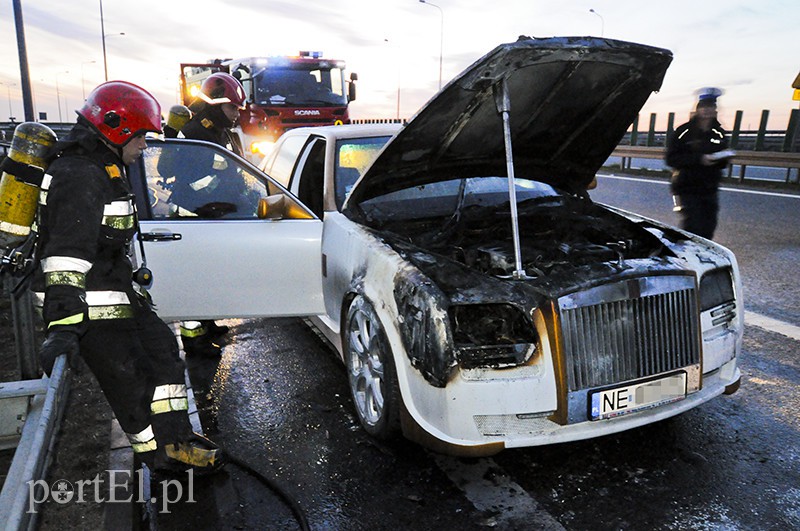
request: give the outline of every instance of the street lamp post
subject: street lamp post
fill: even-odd
[[[440,42],[439,65],[439,89],[441,89],[442,83],[442,62],[443,54],[442,56],[443,44],[443,10],[437,5],[427,1],[428,0],[419,0],[419,2],[436,8],[440,11]]]
[[[401,93],[400,78],[400,62],[398,57],[397,63],[398,65],[397,79],[397,83],[396,106],[396,117],[399,121],[400,115],[400,97]],[[383,40],[389,45],[392,45],[387,37]]]
[[[101,29],[102,47],[103,53],[104,71],[105,81],[108,81],[107,52],[106,51],[106,35],[104,27],[103,5],[102,0],[99,0],[100,8]],[[108,36],[125,35],[125,32],[113,34]]]
[[[68,74],[70,71],[65,71],[56,73],[55,78],[56,82],[57,102],[59,118],[59,123],[63,123],[61,108],[60,90],[59,81],[59,75],[64,74]]]
[[[108,81],[108,74],[107,59],[105,41],[106,38],[116,36],[123,36],[125,35],[124,31],[119,33],[116,33],[108,35],[103,33],[103,57],[104,61],[105,81]]]
[[[15,83],[1,82],[0,83],[0,84],[5,85],[7,88],[7,92],[9,111],[9,121],[14,122],[15,118],[13,115],[12,105],[11,104],[11,100],[10,87],[16,85]]]
[[[108,81],[107,56],[106,51],[105,33],[104,26],[103,6],[102,0],[99,0],[100,8],[101,31],[102,45],[104,67],[105,81]]]
[[[396,110],[396,119],[399,120],[400,118],[400,97],[401,93],[400,86],[400,67],[398,63],[398,82],[397,87]]]
[[[601,37],[605,36],[604,35],[604,20],[602,16],[592,8],[591,7],[588,11],[596,15],[600,18],[601,22]]]
[[[92,61],[88,61],[84,62],[81,63],[81,72],[82,92],[83,100],[86,101],[85,88],[84,66],[84,65],[89,64],[93,64],[97,62],[93,59]]]

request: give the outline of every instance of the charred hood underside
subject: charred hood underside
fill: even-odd
[[[562,189],[577,191],[584,189],[613,150],[651,93],[659,89],[673,55],[667,50],[621,41],[583,37],[560,37],[544,39],[523,39],[499,46],[457,76],[420,110],[386,147],[351,192],[346,207],[374,197],[410,186],[456,178],[507,174],[502,115],[497,109],[504,85],[508,93],[511,136],[516,177],[540,180]]]

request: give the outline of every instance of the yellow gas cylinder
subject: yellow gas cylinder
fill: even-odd
[[[46,166],[45,156],[57,139],[55,133],[47,126],[34,122],[25,122],[16,127],[12,140],[9,155],[2,163],[2,177],[0,181],[0,248],[10,248],[24,242],[30,233],[37,207],[40,187]]]
[[[166,125],[173,129],[175,132],[179,132],[183,127],[191,118],[191,112],[189,108],[183,105],[173,105],[169,110],[166,122]]]

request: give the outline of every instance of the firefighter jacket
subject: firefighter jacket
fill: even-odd
[[[158,170],[162,175],[175,176],[179,165],[181,177],[173,183],[170,201],[176,208],[177,216],[197,216],[205,218],[218,218],[229,214],[240,213],[253,214],[247,195],[247,190],[241,175],[235,167],[229,166],[227,161],[206,150],[192,156],[192,164],[181,164],[177,161],[163,155],[158,164]],[[241,153],[233,147],[238,144],[233,141],[228,129],[218,124],[225,123],[230,124],[218,105],[208,105],[196,113],[180,132],[186,139],[201,140],[214,143],[235,153]]]
[[[678,127],[668,141],[665,159],[667,165],[673,168],[671,183],[672,192],[677,195],[692,194],[705,195],[715,193],[718,188],[722,175],[722,169],[727,165],[727,161],[723,159],[712,165],[703,165],[701,161],[703,155],[719,152],[728,148],[728,143],[721,125],[715,120],[710,129],[706,131],[702,130],[697,124],[694,117],[690,121]]]
[[[208,141],[219,145],[239,155],[243,155],[240,143],[236,137],[230,133],[230,129],[233,125],[221,110],[221,106],[217,105],[205,105],[202,109],[197,112],[183,127],[180,131],[185,138],[190,139]]]
[[[133,312],[142,299],[134,292],[132,280],[132,265],[129,254],[130,243],[136,229],[133,197],[120,157],[98,138],[93,130],[79,122],[64,140],[58,142],[54,148],[56,156],[48,168],[40,195],[37,254],[41,265],[34,278],[33,289],[43,305],[43,317],[48,329],[66,328],[82,334],[86,329],[87,321],[133,317]]]
[[[204,116],[202,114],[198,114],[181,129],[181,132],[185,138],[191,139],[208,141],[222,146],[226,146],[227,140],[224,128],[218,127],[212,119]]]

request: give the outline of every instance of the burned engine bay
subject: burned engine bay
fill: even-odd
[[[527,277],[535,279],[571,271],[580,266],[608,262],[624,269],[626,260],[642,258],[673,256],[660,240],[636,224],[594,203],[590,199],[566,195],[528,199],[518,204],[521,262]],[[452,216],[407,220],[394,220],[379,224],[382,234],[408,252],[413,246],[460,263],[482,274],[499,277],[510,277],[516,268],[515,252],[509,202],[497,205],[471,205],[456,211]]]
[[[442,387],[449,381],[457,364],[466,367],[511,367],[524,362],[534,351],[528,349],[535,341],[528,311],[544,302],[589,285],[608,282],[614,276],[639,276],[682,267],[676,264],[674,253],[656,236],[644,227],[584,197],[554,192],[526,199],[517,203],[523,282],[515,280],[516,263],[511,213],[507,193],[494,193],[491,198],[465,199],[415,197],[413,201],[387,201],[360,211],[359,222],[369,227],[415,269],[398,271],[394,279],[394,295],[400,317],[402,337],[411,362],[432,385]],[[451,326],[439,327],[432,323],[445,314]]]

